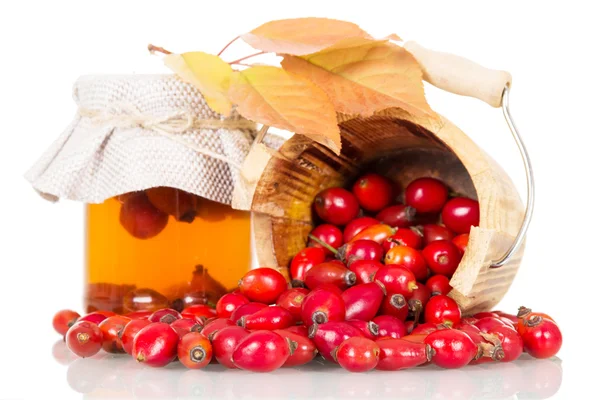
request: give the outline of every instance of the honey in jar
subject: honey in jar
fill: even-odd
[[[86,311],[109,310],[122,313],[171,307],[179,310],[192,304],[205,304],[214,305],[220,296],[236,287],[238,279],[251,267],[250,213],[236,210],[230,207],[177,189],[158,187],[139,192],[128,193],[108,199],[99,204],[87,204],[86,209],[86,262],[87,266],[85,300]]]

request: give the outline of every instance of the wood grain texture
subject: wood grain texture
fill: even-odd
[[[523,252],[523,247],[509,263],[500,269],[490,269],[491,262],[507,250],[519,229],[524,215],[524,207],[512,182],[500,167],[459,129],[445,118],[417,117],[399,109],[388,109],[368,118],[338,115],[342,139],[342,154],[337,156],[324,147],[296,134],[284,144],[280,151],[282,157],[271,157],[254,190],[252,208],[262,222],[254,227],[260,265],[285,270],[293,256],[305,246],[307,235],[312,227],[312,201],[316,194],[325,188],[347,184],[363,170],[369,169],[383,173],[404,187],[412,179],[423,176],[437,177],[447,182],[452,190],[479,200],[481,219],[479,228],[473,228],[466,253],[451,281],[454,288],[450,295],[457,300],[466,314],[491,309],[507,291],[517,272]]]

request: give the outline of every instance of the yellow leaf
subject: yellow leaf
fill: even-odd
[[[164,57],[164,63],[184,80],[194,85],[202,94],[207,104],[215,111],[223,115],[228,116],[231,112],[232,105],[227,96],[231,78],[233,71],[230,65],[217,56],[202,52],[189,52],[181,54],[169,54]]]
[[[353,38],[341,41],[319,52],[301,57],[285,55],[281,65],[286,70],[307,77],[327,93],[334,105],[336,111],[347,114],[357,114],[368,116],[379,110],[392,107],[399,107],[417,115],[429,114],[434,115],[425,98],[422,80],[422,73],[418,63],[408,51],[385,40],[373,40],[358,38]]]
[[[370,38],[370,36],[357,25],[349,22],[331,19],[310,17],[312,18],[305,18],[278,20],[265,23],[252,31],[241,36],[242,39],[256,49],[283,54],[304,55],[319,51],[343,39],[354,37]]]
[[[237,72],[233,73],[228,97],[237,105],[237,111],[244,117],[257,122],[278,128],[305,135],[329,148],[339,155],[341,148],[341,140],[335,111],[326,94],[309,80],[296,74],[287,72],[280,68],[271,66],[256,66]]]

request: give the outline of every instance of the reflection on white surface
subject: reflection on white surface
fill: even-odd
[[[468,367],[458,370],[444,370],[431,366],[396,372],[375,371],[364,374],[351,374],[330,363],[314,362],[307,366],[293,369],[283,369],[267,374],[259,374],[236,370],[227,370],[218,365],[209,365],[205,370],[188,370],[176,362],[165,368],[155,369],[138,364],[128,356],[103,354],[87,359],[75,359],[69,356],[63,341],[58,341],[53,348],[53,354],[59,363],[67,365],[66,380],[71,389],[82,394],[84,399],[110,398],[127,398],[142,399],[151,398],[258,399],[294,399],[317,398],[354,399],[516,399],[547,399],[559,390],[562,379],[561,359],[537,360],[524,356],[514,363],[494,363]]]

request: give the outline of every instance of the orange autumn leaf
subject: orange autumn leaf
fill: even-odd
[[[169,54],[163,57],[164,64],[172,70],[184,80],[194,85],[202,94],[208,106],[218,113],[228,116],[231,111],[232,105],[227,96],[230,81],[233,71],[230,65],[217,56],[202,52],[189,52],[181,54]]]
[[[296,74],[287,72],[280,68],[271,66],[254,66],[233,74],[228,95],[230,100],[237,105],[237,111],[246,118],[264,124],[304,135],[328,147],[338,155],[341,149],[341,139],[335,111],[326,94],[309,80]]]
[[[335,106],[336,111],[347,114],[356,114],[368,116],[379,110],[392,107],[399,107],[417,115],[429,114],[434,115],[425,98],[422,80],[422,72],[417,62],[411,54],[403,48],[383,40],[372,40],[360,38],[352,38],[343,40],[321,51],[303,57],[284,55],[282,65],[285,70],[307,77],[326,92]]]
[[[303,55],[314,53],[330,46],[343,39],[355,37],[369,38],[370,36],[357,25],[349,22],[332,19],[312,17],[308,18],[288,19],[268,22],[240,37],[254,48],[268,52],[273,52],[282,54]]]

